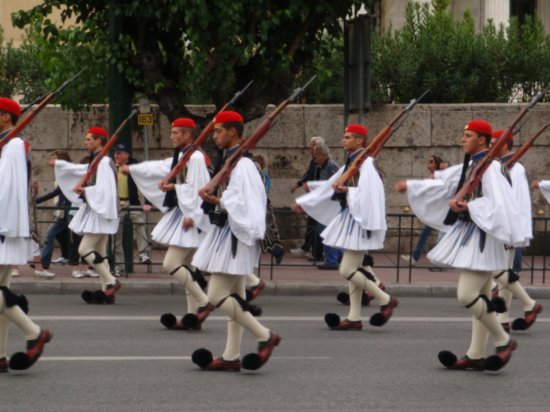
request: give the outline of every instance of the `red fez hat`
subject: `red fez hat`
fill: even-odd
[[[189,118],[181,117],[183,118],[178,118],[173,121],[172,123],[172,127],[192,128],[193,130],[196,126],[196,125],[193,119]]]
[[[11,99],[3,97],[0,97],[0,111],[4,111],[15,115],[19,117],[21,113],[21,109],[19,104],[15,101]]]
[[[493,138],[495,139],[499,139],[502,135],[504,132],[504,130],[496,130],[492,135]],[[514,138],[512,134],[510,133],[507,140],[513,141]]]
[[[473,120],[469,122],[465,126],[464,130],[466,131],[468,130],[473,131],[480,134],[485,134],[491,136],[492,136],[492,127],[488,122],[481,120]]]
[[[368,133],[368,132],[367,128],[359,124],[350,124],[346,127],[345,132],[354,133],[367,137]]]
[[[109,137],[107,132],[104,128],[98,127],[92,127],[88,129],[87,133],[95,135],[97,135],[105,137]]]
[[[243,123],[243,119],[241,115],[238,113],[234,111],[226,111],[218,113],[215,117],[214,122],[214,123],[218,124],[219,123]]]

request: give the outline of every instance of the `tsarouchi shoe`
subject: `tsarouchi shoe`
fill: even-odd
[[[248,354],[243,358],[242,365],[244,369],[252,370],[256,370],[262,367],[269,359],[274,349],[274,347],[279,345],[281,338],[278,334],[270,333],[269,339],[266,341],[258,343],[258,349],[257,353]]]
[[[10,369],[17,370],[24,370],[30,368],[38,359],[41,355],[45,346],[52,338],[53,334],[47,329],[40,330],[39,336],[35,339],[27,341],[27,349],[26,353],[22,352],[19,352],[11,356],[9,363]]]
[[[496,348],[496,353],[485,360],[485,369],[491,371],[495,371],[499,370],[507,364],[511,358],[512,352],[516,349],[518,345],[515,339],[510,338],[509,342],[505,345]]]
[[[540,303],[536,303],[534,307],[530,311],[526,311],[523,318],[518,318],[513,321],[512,326],[512,330],[526,330],[532,326],[536,320],[539,313],[541,313],[543,309],[542,305]]]

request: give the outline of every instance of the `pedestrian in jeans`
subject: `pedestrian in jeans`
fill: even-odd
[[[62,209],[55,210],[53,222],[47,228],[42,250],[40,254],[40,259],[43,270],[35,270],[35,276],[40,277],[51,278],[56,275],[49,270],[52,260],[53,251],[55,246],[55,240],[57,239],[61,247],[62,257],[56,261],[62,263],[67,262],[68,254],[68,224],[70,220],[69,215],[69,208],[71,205],[70,201],[65,197],[58,185],[57,185],[54,190],[42,196],[35,198],[34,203],[38,205],[51,199],[56,198],[55,206]],[[70,162],[70,155],[65,151],[58,151],[52,152],[51,159],[58,159]]]

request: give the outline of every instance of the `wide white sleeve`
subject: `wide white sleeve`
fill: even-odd
[[[70,163],[60,159],[56,160],[54,169],[55,179],[58,185],[65,196],[74,206],[80,206],[83,202],[82,197],[73,191],[73,189],[83,176],[87,173],[88,164],[78,164]]]
[[[15,137],[10,140],[2,149],[0,159],[0,175],[2,182],[0,185],[0,210],[3,216],[0,220],[0,235],[11,237],[30,237],[30,230],[27,197],[28,182],[27,165],[24,143],[22,139]]]
[[[363,229],[370,230],[386,230],[385,195],[383,183],[381,178],[374,165],[373,158],[369,157],[361,164],[359,180],[357,187],[350,187],[348,190],[348,204],[350,212],[355,220],[359,223]]]
[[[450,209],[448,203],[455,195],[460,177],[462,165],[457,165],[435,173],[435,179],[407,180],[407,189],[406,191],[408,202],[413,212],[423,223],[440,231],[447,232],[451,227],[443,223]]]
[[[100,162],[96,172],[96,185],[85,187],[85,195],[86,203],[100,216],[106,219],[114,219],[118,218],[118,200],[117,185],[114,171],[111,165],[111,159],[107,157],[103,157]]]
[[[158,160],[146,161],[135,164],[129,166],[130,173],[139,190],[143,195],[147,199],[157,208],[164,213],[168,210],[163,205],[165,196],[165,192],[161,191],[158,186],[159,182],[170,172],[171,168],[172,158],[166,158],[168,159]]]
[[[299,197],[295,201],[309,216],[326,226],[340,213],[341,209],[340,202],[331,199],[334,193],[332,186],[342,174],[345,167],[341,167],[330,179],[323,181],[313,190]]]
[[[543,180],[539,182],[539,188],[545,199],[549,204],[550,202],[550,180]]]
[[[194,224],[200,229],[204,231],[209,231],[212,226],[209,221],[208,215],[205,215],[201,207],[202,201],[198,194],[199,189],[203,188],[210,180],[210,176],[205,161],[204,154],[199,151],[195,151],[191,156],[186,166],[187,168],[186,183],[176,185],[176,192],[178,200],[178,205],[184,216],[193,219]]]
[[[479,228],[494,237],[510,245],[515,246],[523,244],[527,239],[526,239],[524,230],[520,227],[522,220],[511,185],[502,173],[500,162],[494,160],[484,173],[481,180],[483,196],[468,202],[468,210],[471,218]]]
[[[510,175],[512,182],[512,187],[514,196],[518,203],[519,212],[521,217],[520,227],[524,230],[524,236],[528,239],[532,239],[533,235],[532,224],[532,210],[529,184],[524,166],[517,162],[510,171]],[[524,246],[528,246],[528,243]]]
[[[266,228],[266,215],[267,197],[262,179],[254,163],[249,158],[241,158],[231,173],[229,183],[220,200],[220,206],[227,211],[229,224],[231,231],[239,240],[247,245],[252,246],[258,240],[263,239]]]

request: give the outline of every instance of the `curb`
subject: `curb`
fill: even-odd
[[[79,280],[50,280],[18,279],[12,281],[11,287],[18,293],[31,294],[79,294],[84,290],[96,290],[99,286],[99,281]],[[310,282],[296,282],[266,281],[266,287],[262,294],[272,296],[301,296],[305,295],[322,296],[334,296],[340,292],[347,291],[346,285],[341,282],[314,283]],[[391,295],[405,297],[456,297],[457,286],[453,284],[386,284],[387,290]],[[126,281],[122,278],[122,287],[119,294],[155,295],[176,295],[183,294],[183,287],[178,283],[167,280],[136,280]],[[525,289],[530,296],[537,299],[550,299],[550,287],[544,286],[526,286]]]

